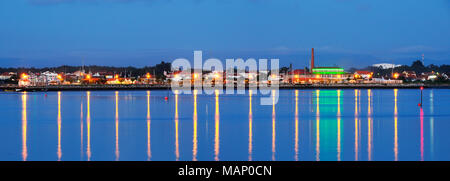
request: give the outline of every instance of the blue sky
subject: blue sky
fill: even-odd
[[[375,63],[386,63],[408,64],[425,54],[425,64],[450,64],[450,0],[375,0],[189,0],[1,0],[0,5],[0,67],[30,66],[41,67],[47,66],[92,64],[116,66],[138,66],[153,65],[162,61],[170,62],[179,57],[192,59],[194,50],[204,50],[204,58],[279,58],[282,66],[292,63],[296,67],[309,66],[310,47],[316,48],[316,64],[323,66],[363,67]]]

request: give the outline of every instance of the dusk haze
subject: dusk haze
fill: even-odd
[[[377,63],[409,64],[425,54],[426,64],[444,64],[450,62],[450,1],[446,0],[425,1],[421,0],[379,0],[375,1],[337,0],[306,1],[286,0],[281,1],[269,0],[97,0],[13,0],[15,1],[0,1],[0,67],[40,67],[60,65],[100,65],[141,67],[181,57],[192,57],[192,50],[203,50],[206,57],[226,58],[275,57],[280,58],[280,65],[287,66],[291,63],[297,67],[305,67],[310,57],[309,48],[315,47],[322,66],[331,66],[338,64],[346,68],[354,67],[359,68]],[[361,64],[353,65],[354,61],[361,61]]]

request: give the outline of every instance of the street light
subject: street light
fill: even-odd
[[[27,80],[29,76],[25,73],[22,73],[21,75],[21,79],[26,80]]]
[[[399,74],[398,73],[394,73],[393,77],[395,78],[393,79],[397,79],[399,76]]]

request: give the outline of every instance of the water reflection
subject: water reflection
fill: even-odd
[[[372,129],[373,125],[372,120],[371,101],[371,97],[372,97],[371,93],[371,89],[368,89],[368,122],[368,160],[371,161],[372,159],[372,134],[373,130]]]
[[[248,160],[251,161],[252,161],[252,157],[253,143],[253,129],[252,131],[253,124],[252,105],[252,94],[253,94],[252,90],[249,90],[249,138],[248,143],[249,141],[248,150],[248,155],[249,153]]]
[[[27,92],[23,92],[22,97],[22,160],[25,161],[26,161],[28,156],[27,145]]]
[[[358,152],[359,154],[358,134],[359,134],[358,131],[358,91],[359,90],[355,89],[355,119],[354,117],[355,121],[355,132],[354,130],[355,134],[354,142],[355,152],[354,150],[355,154],[355,161],[357,161],[359,157]]]
[[[58,92],[58,114],[57,118],[58,136],[58,142],[57,153],[58,161],[60,161],[62,156],[61,145],[61,92]]]
[[[299,94],[298,90],[295,90],[295,160],[298,161],[299,145],[298,141],[299,142],[298,138],[299,134],[298,121],[298,92]]]
[[[341,159],[341,90],[337,90],[337,98],[338,102],[337,107],[337,121],[338,119],[337,128],[337,160],[340,161]]]
[[[316,161],[320,161],[320,90],[316,90]]]
[[[118,99],[119,93],[117,90],[115,93],[115,157],[117,162],[119,159],[120,154],[119,149],[119,104]]]
[[[219,148],[220,144],[219,135],[219,127],[220,129],[219,123],[220,119],[219,110],[219,90],[215,90],[215,133],[214,146],[214,150],[215,158],[213,158],[217,161],[219,161]]]
[[[87,159],[89,162],[91,158],[91,152],[90,135],[90,125],[91,127],[90,122],[91,121],[90,114],[90,93],[88,90],[87,95],[87,114],[86,118],[87,126],[87,147],[86,151]]]
[[[35,96],[40,93],[28,93],[14,94],[18,108],[15,118],[19,124],[15,131],[18,138],[13,145],[16,150],[15,160],[42,159],[39,154],[45,154],[54,160],[98,160],[106,157],[101,155],[92,157],[92,149],[97,151],[106,150],[109,160],[122,160],[126,158],[148,160],[167,158],[174,160],[192,159],[194,161],[204,158],[211,160],[240,159],[233,157],[239,154],[227,153],[228,150],[236,149],[250,160],[260,159],[275,160],[284,158],[291,160],[401,160],[405,159],[430,160],[446,158],[442,153],[444,143],[433,136],[446,133],[434,131],[434,125],[445,126],[446,114],[434,116],[434,110],[439,113],[443,106],[433,107],[433,101],[438,105],[442,105],[441,90],[429,90],[424,97],[429,106],[417,109],[400,109],[398,100],[404,105],[417,104],[416,100],[408,101],[407,96],[417,95],[418,91],[402,90],[400,95],[398,89],[384,90],[324,90],[304,90],[280,91],[282,100],[294,99],[290,101],[281,101],[270,107],[263,107],[259,104],[252,104],[257,97],[252,89],[248,93],[248,110],[238,109],[229,105],[239,105],[247,95],[236,98],[229,96],[222,97],[216,92],[213,99],[199,99],[198,91],[194,89],[191,101],[184,103],[179,94],[175,94],[175,103],[169,106],[176,111],[169,114],[155,113],[164,111],[165,106],[160,106],[162,101],[152,102],[153,116],[150,112],[150,96],[161,96],[162,93],[157,91],[136,93],[137,98],[146,94],[147,114],[140,121],[126,116],[139,114],[145,111],[123,109],[130,106],[144,106],[142,102],[137,105],[132,101],[120,101],[120,96],[124,96],[123,91],[114,91],[114,113],[112,107],[96,107],[95,102],[101,104],[107,102],[112,103],[112,91],[103,96],[91,96],[91,92],[83,92],[75,97],[73,92],[55,92],[52,97],[57,99],[57,110],[54,111],[56,99],[51,100],[45,110],[48,117],[43,120],[50,120],[50,124],[39,125],[40,116],[33,119],[33,124],[27,124],[30,113],[28,109],[38,103],[43,96]],[[231,140],[242,138],[242,135],[222,130],[227,124],[233,124],[239,130],[248,129],[248,140],[244,140],[244,145],[232,146],[226,144]],[[91,97],[94,104],[95,112],[114,115],[114,118],[102,116],[94,119],[102,125],[92,130],[93,141],[91,146]],[[220,113],[220,107],[222,111],[232,109],[244,117],[248,114],[248,123],[234,124],[235,115]],[[213,127],[211,121],[201,122],[203,118],[212,117],[200,105],[213,104],[215,110]],[[146,124],[146,128],[141,127],[142,131],[128,133],[123,131],[125,121],[132,126]],[[76,132],[74,136],[62,140],[62,109],[71,111],[65,112],[65,133]],[[53,130],[40,137],[28,139],[34,129],[41,130],[49,126]],[[158,135],[164,135],[168,132],[172,135],[169,147],[160,146]],[[272,108],[271,118],[259,119],[255,116],[258,110],[266,110]],[[130,148],[124,147],[123,140],[132,136],[142,138],[141,142],[127,144],[135,147]],[[406,115],[416,115],[416,122],[409,126],[399,127],[400,121],[407,122]],[[126,150],[138,148],[140,144],[143,155],[131,155]],[[46,141],[52,143],[49,150],[34,142],[38,143]],[[184,148],[190,149],[192,145],[192,153],[186,152],[188,158],[184,157]],[[180,124],[183,119],[192,120],[192,124]],[[269,129],[256,129],[259,124],[264,125]],[[389,96],[393,102],[380,101]],[[162,123],[169,119],[169,127],[165,127]],[[402,144],[399,148],[399,137],[403,135]],[[114,135],[101,135],[114,130]],[[311,120],[303,125],[301,119]],[[203,145],[198,142],[204,140],[210,140]],[[258,150],[264,148],[266,142],[267,152]],[[284,124],[282,119],[289,119],[294,122],[289,121]],[[157,153],[167,153],[160,158]],[[57,124],[53,121],[57,112]],[[181,131],[192,129],[192,133]],[[264,138],[264,142],[254,138]],[[67,119],[76,115],[76,119]],[[127,91],[126,95],[134,95]],[[425,136],[429,136],[425,144]],[[61,150],[63,142],[65,150]],[[187,107],[194,105],[192,110]],[[282,133],[291,129],[292,132]],[[153,136],[153,150],[151,144]],[[434,100],[434,96],[440,98]]]
[[[195,90],[193,91],[194,97],[194,105],[193,122],[193,161],[197,161],[197,151],[198,147],[197,132],[197,90]]]
[[[151,149],[150,134],[151,136],[150,131],[151,122],[150,115],[150,91],[147,91],[147,160],[151,160]]]
[[[424,161],[424,139],[423,120],[424,116],[423,109],[424,108],[420,107],[420,151],[421,161]]]
[[[180,160],[179,159],[179,143],[178,126],[178,90],[176,90],[175,93],[175,153],[176,161]]]
[[[398,112],[397,103],[398,89],[394,89],[394,160],[397,161],[398,161]]]
[[[273,101],[272,104],[272,158],[273,162],[275,160],[276,144],[276,121],[275,102],[275,96],[272,96]],[[272,95],[275,95],[277,93],[274,89],[272,92]]]

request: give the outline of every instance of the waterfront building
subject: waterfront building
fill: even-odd
[[[404,71],[403,70],[402,75],[405,79],[412,80],[416,80],[417,78],[416,72],[412,71]]]
[[[355,79],[363,79],[367,80],[372,79],[373,75],[373,72],[365,71],[355,71],[354,74]]]
[[[313,83],[342,83],[342,82],[344,79],[343,75],[346,74],[346,73],[343,68],[337,67],[314,67],[313,69],[312,67],[312,72],[313,78],[311,79]]]
[[[57,73],[48,71],[44,72],[40,75],[44,77],[47,85],[55,85],[60,83],[60,78],[59,78]]]
[[[5,73],[0,74],[0,80],[6,80],[10,79],[13,75],[16,75],[16,73],[12,72],[3,72]]]

